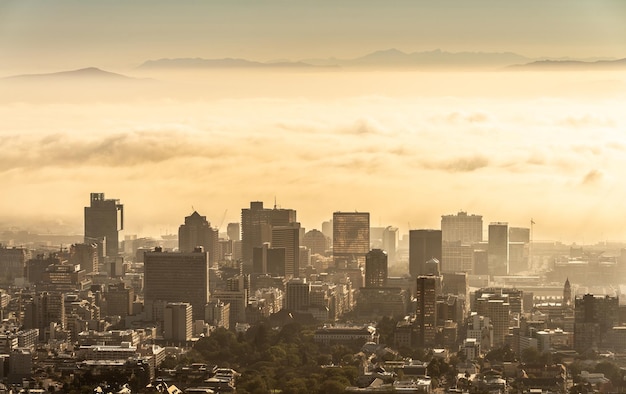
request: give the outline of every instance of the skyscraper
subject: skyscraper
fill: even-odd
[[[380,249],[374,249],[366,254],[365,273],[365,287],[370,288],[383,287],[387,287],[388,265],[388,257],[386,252]]]
[[[144,257],[144,292],[145,308],[149,312],[149,318],[159,317],[163,312],[159,309],[169,302],[189,302],[193,308],[193,320],[200,320],[204,319],[204,308],[209,299],[209,258],[207,252],[203,252],[200,248],[190,253],[182,253],[162,252],[160,248],[156,248],[154,252],[147,252]],[[150,315],[153,309],[156,313]]]
[[[369,233],[370,227],[370,220],[369,213],[365,212],[335,212],[333,215],[333,255],[336,267],[343,268],[350,266],[354,264],[359,267],[365,266],[365,255],[368,253],[370,245],[370,237]]]
[[[396,253],[398,237],[398,228],[389,226],[384,229],[382,236],[382,249],[387,252],[388,260],[390,263],[394,263],[396,260]]]
[[[290,225],[284,226],[272,226],[271,241],[272,248],[284,248],[285,252],[285,264],[284,275],[287,277],[298,277],[300,265],[299,262],[300,253],[299,236],[300,227],[298,223],[291,223]]]
[[[437,259],[440,263],[442,260],[442,230],[424,229],[418,230],[409,230],[409,272],[412,278],[426,274],[424,267],[426,262],[433,258]]]
[[[227,235],[230,240],[235,241],[240,241],[240,224],[238,223],[228,223],[227,228]]]
[[[502,222],[489,223],[488,254],[488,275],[509,275],[509,234],[508,223]]]
[[[244,273],[250,273],[252,270],[253,248],[260,247],[266,242],[271,242],[273,226],[288,226],[293,223],[296,223],[296,211],[291,209],[280,209],[275,206],[273,209],[267,209],[263,207],[263,202],[256,201],[250,203],[250,208],[242,209],[241,217],[242,243],[242,256]]]
[[[218,248],[219,232],[217,228],[212,228],[210,222],[207,221],[206,216],[201,216],[196,210],[189,216],[185,217],[185,223],[179,227],[179,251],[183,253],[188,253],[192,252],[199,246],[203,247],[205,252],[209,252],[209,262],[212,264],[218,261]]]
[[[123,230],[123,206],[117,199],[105,199],[104,193],[90,193],[90,206],[84,208],[84,237],[87,244],[97,242],[99,246],[100,258],[105,256],[112,257],[118,256],[119,246],[118,232]]]
[[[437,297],[441,290],[441,277],[431,275],[427,276],[418,276],[416,279],[417,283],[416,292],[416,323],[418,347],[429,347],[434,345],[437,327],[437,310],[436,306],[437,302]]]
[[[577,296],[574,301],[574,349],[580,353],[592,348],[596,349],[608,346],[608,334],[612,328],[619,325],[619,297],[603,296],[588,294],[581,297]]]
[[[167,303],[164,312],[164,339],[167,340],[179,342],[185,342],[192,339],[192,306],[188,303],[177,302],[175,303]]]
[[[465,212],[461,211],[454,215],[442,215],[441,219],[442,241],[445,242],[455,242],[460,241],[464,244],[470,244],[480,242],[483,240],[483,223],[481,215],[469,215]]]

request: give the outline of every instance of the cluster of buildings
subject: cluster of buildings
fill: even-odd
[[[568,258],[554,257],[551,274],[558,284],[544,285],[545,274],[533,272],[533,261],[547,258],[533,249],[530,228],[512,227],[502,221],[489,224],[485,241],[482,216],[463,213],[442,216],[440,229],[415,229],[400,240],[397,227],[372,227],[367,212],[338,212],[318,230],[306,231],[297,220],[296,211],[253,202],[241,211],[241,223],[229,223],[225,234],[195,210],[180,226],[178,234],[157,239],[128,236],[120,243],[119,233],[123,228],[124,208],[118,199],[106,199],[103,193],[91,193],[89,206],[84,208],[84,239],[56,252],[41,253],[36,247],[0,247],[0,277],[5,288],[0,293],[0,309],[7,334],[2,353],[16,360],[34,355],[38,346],[44,346],[54,357],[37,357],[62,370],[67,357],[57,360],[60,351],[72,360],[94,368],[111,368],[128,359],[144,363],[151,379],[171,346],[187,346],[217,327],[240,331],[262,319],[281,320],[299,318],[318,323],[321,344],[331,340],[329,336],[350,333],[349,328],[332,326],[346,315],[354,322],[369,322],[388,315],[398,319],[391,345],[401,348],[444,348],[461,351],[468,359],[476,359],[490,350],[507,344],[518,353],[531,346],[542,352],[569,349],[581,352],[610,348],[626,350],[626,316],[616,295],[573,294],[572,284],[561,277],[569,271],[582,290],[585,273],[593,267],[604,267],[614,273],[624,269],[623,255],[604,259],[601,253],[586,255],[573,247]],[[353,327],[355,338],[377,337],[362,327]],[[407,271],[401,276],[389,276],[390,266],[404,265]],[[13,382],[33,376],[14,372]],[[561,268],[568,264],[579,269]]]

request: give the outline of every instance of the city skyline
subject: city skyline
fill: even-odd
[[[626,240],[626,225],[618,219],[626,188],[620,173],[626,164],[622,102],[626,99],[626,75],[622,69],[516,71],[499,67],[448,69],[415,65],[403,70],[385,66],[379,69],[287,67],[283,69],[211,68],[200,70],[147,70],[136,67],[149,59],[185,57],[210,59],[235,58],[263,61],[337,57],[345,60],[394,47],[406,53],[429,51],[500,53],[513,52],[532,58],[625,58],[626,24],[620,23],[626,4],[615,0],[506,3],[483,0],[468,6],[445,1],[436,4],[400,1],[392,5],[369,2],[290,4],[281,2],[224,4],[185,1],[172,4],[165,2],[109,2],[102,4],[64,0],[53,5],[40,1],[0,3],[0,50],[7,60],[0,67],[0,77],[100,67],[83,72],[30,78],[0,78],[0,149],[0,177],[6,186],[0,196],[0,231],[13,228],[45,233],[81,233],[82,209],[90,192],[103,192],[123,200],[127,214],[124,234],[157,235],[175,233],[182,220],[196,209],[213,224],[239,222],[239,211],[254,199],[298,210],[303,228],[318,228],[336,211],[370,212],[372,225],[394,225],[405,235],[410,229],[439,228],[440,217],[461,210],[482,215],[486,223],[504,221],[514,226],[526,226],[535,219],[534,239],[582,243]]]

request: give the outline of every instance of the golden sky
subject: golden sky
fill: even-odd
[[[620,213],[626,194],[622,173],[626,165],[626,122],[623,111],[626,94],[625,72],[567,72],[335,70],[209,71],[188,73],[150,73],[134,68],[145,60],[172,57],[244,57],[251,60],[298,59],[335,56],[346,59],[393,46],[407,52],[439,48],[449,51],[512,51],[526,56],[623,57],[626,44],[625,1],[427,2],[284,2],[161,2],[9,1],[0,3],[0,69],[3,75],[74,69],[93,65],[141,79],[110,83],[36,81],[25,83],[0,81],[0,180],[0,228],[12,226],[44,231],[55,223],[65,223],[79,234],[82,230],[82,213],[91,192],[102,192],[125,203],[127,234],[174,233],[193,207],[217,226],[227,209],[225,223],[240,220],[240,210],[256,199],[298,210],[298,218],[307,229],[317,228],[336,211],[370,211],[372,225],[396,225],[402,230],[439,227],[440,216],[463,210],[517,226],[526,226],[535,219],[535,238],[584,243],[626,238],[626,229]]]

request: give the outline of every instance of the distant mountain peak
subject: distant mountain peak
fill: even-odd
[[[88,67],[79,69],[66,71],[48,73],[34,74],[22,74],[8,77],[4,79],[46,79],[69,78],[98,78],[121,79],[135,79],[122,74],[106,71],[96,67]]]

